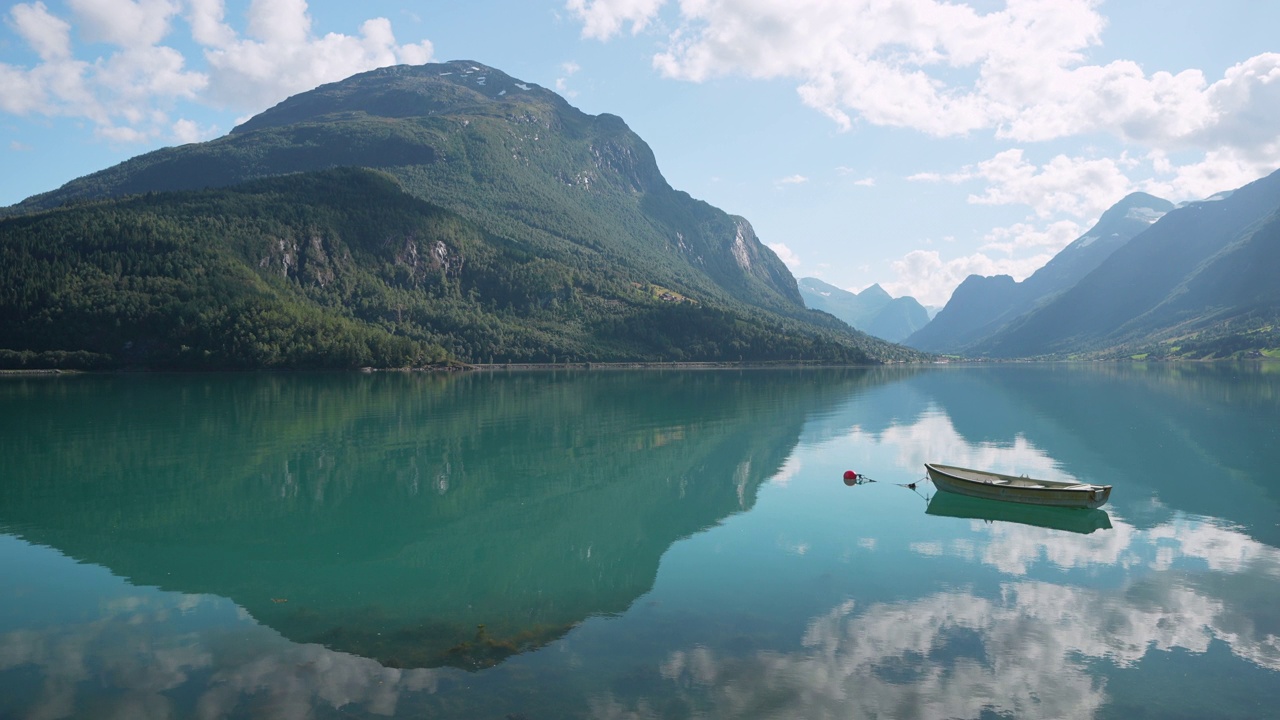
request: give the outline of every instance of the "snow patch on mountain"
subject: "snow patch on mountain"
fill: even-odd
[[[1139,220],[1150,224],[1155,222],[1163,216],[1166,212],[1146,207],[1133,207],[1128,210],[1126,214],[1127,219]]]

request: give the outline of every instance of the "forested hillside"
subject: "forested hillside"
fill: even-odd
[[[869,360],[848,333],[774,315],[746,316],[720,304],[694,300],[645,282],[632,269],[589,255],[534,253],[519,243],[488,233],[456,214],[406,194],[391,177],[367,170],[342,169],[256,181],[237,187],[195,192],[158,193],[76,206],[0,221],[0,360],[7,366],[206,368],[402,367],[447,362],[532,362],[634,360],[804,360],[849,363]]]

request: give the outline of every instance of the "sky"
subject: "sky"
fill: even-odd
[[[1242,186],[1280,168],[1280,4],[1271,0],[967,0],[471,0],[465,3],[436,0],[43,0],[0,5],[0,207],[157,148],[211,139],[289,96],[379,66],[473,60],[558,92],[584,112],[617,114],[652,147],[663,175],[674,187],[748,220],[797,278],[812,277],[855,292],[877,283],[890,293],[940,308],[968,274],[1028,276],[1092,225],[1104,210],[1131,192],[1143,191],[1180,203]]]

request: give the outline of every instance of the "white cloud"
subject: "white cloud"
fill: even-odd
[[[853,182],[854,186],[868,187],[872,187],[876,185],[875,179],[871,177],[859,179]]]
[[[186,70],[184,57],[170,47],[139,45],[114,52],[91,63],[43,50],[41,56],[50,58],[28,69],[0,64],[0,110],[19,115],[42,115],[86,118],[95,124],[95,134],[118,141],[149,138],[157,135],[156,120],[163,124],[163,107],[178,99],[194,99],[207,83],[206,75]]]
[[[908,181],[960,183],[983,179],[989,183],[984,192],[968,196],[969,203],[988,205],[1020,204],[1030,206],[1038,217],[1047,218],[1061,214],[1077,217],[1097,216],[1133,189],[1134,184],[1121,168],[1129,163],[1128,156],[1122,155],[1120,159],[1070,157],[1058,154],[1046,164],[1038,166],[1026,160],[1022,149],[1015,148],[1000,152],[991,158],[953,173],[922,172],[907,177]]]
[[[579,18],[583,24],[582,37],[606,40],[620,32],[626,23],[630,23],[632,35],[642,31],[655,17],[658,11],[666,0],[567,0],[564,7]]]
[[[0,111],[20,115],[35,113],[52,114],[53,100],[51,96],[51,90],[54,85],[79,84],[79,68],[75,63],[60,62],[41,65],[36,69],[28,70],[0,63]]]
[[[248,13],[246,34],[250,37],[269,45],[286,46],[300,46],[306,44],[310,36],[311,28],[311,16],[307,13],[308,3],[304,0],[252,0]]]
[[[188,0],[188,10],[186,18],[191,29],[193,39],[201,46],[221,47],[231,45],[235,40],[235,31],[224,22],[225,10],[223,0]]]
[[[100,125],[95,130],[95,135],[114,143],[127,144],[142,142],[149,140],[152,134],[127,126]]]
[[[782,178],[776,181],[776,185],[796,185],[808,182],[808,178],[799,174],[793,174],[793,175]]]
[[[1158,174],[1140,183],[1140,190],[1174,201],[1202,199],[1227,189],[1235,189],[1276,168],[1248,160],[1231,150],[1209,151],[1201,161],[1180,165],[1174,165],[1158,153],[1151,156]]]
[[[229,43],[220,23],[221,13],[213,6],[201,6],[199,36],[212,44],[206,46],[205,56],[210,68],[209,101],[228,107],[256,112],[297,93],[371,69],[405,62],[420,63],[430,61],[433,46],[427,41],[406,45],[397,44],[388,19],[376,18],[363,22],[358,36],[330,33],[318,38],[311,35],[311,20],[303,0],[255,0],[250,9],[248,25],[249,38],[237,38]]]
[[[960,183],[983,181],[987,187],[968,196],[968,202],[981,205],[1026,205],[1043,224],[1017,223],[1011,226],[994,228],[986,233],[978,254],[942,261],[937,253],[918,250],[891,265],[900,279],[884,285],[913,295],[919,289],[944,302],[956,285],[971,273],[984,275],[1007,274],[1021,281],[1082,233],[1100,214],[1130,192],[1141,190],[1176,202],[1203,198],[1225,189],[1237,188],[1259,177],[1266,169],[1230,150],[1207,152],[1202,161],[1175,166],[1162,151],[1153,151],[1140,160],[1123,153],[1117,158],[1091,158],[1057,155],[1041,166],[1028,161],[1022,148],[1002,151],[989,159],[951,173],[923,172],[907,176],[908,181]],[[1006,256],[997,260],[987,255],[991,251]],[[1130,175],[1149,175],[1144,179],[1131,179]]]
[[[1227,70],[1223,79],[1213,84],[1206,93],[1217,113],[1214,123],[1205,128],[1195,140],[1200,145],[1208,147],[1226,146],[1245,156],[1251,161],[1268,165],[1280,164],[1280,135],[1275,130],[1274,119],[1280,112],[1280,53],[1269,53],[1253,57]]]
[[[179,4],[170,0],[69,0],[68,4],[76,17],[76,29],[84,38],[92,42],[102,41],[126,48],[157,45],[170,32],[170,20],[179,10]]]
[[[1012,256],[1015,252],[1030,249],[1048,253],[1055,254],[1082,234],[1082,226],[1070,220],[1061,220],[1042,228],[1024,223],[1019,223],[1006,227],[993,229],[986,234],[980,250],[999,252]]]
[[[946,304],[956,286],[971,274],[987,276],[1010,275],[1016,280],[1024,279],[1051,259],[1054,253],[1044,252],[1028,257],[1013,257],[993,258],[981,252],[943,261],[939,252],[932,250],[913,250],[889,264],[898,279],[879,284],[894,297],[911,296],[924,305],[941,307]]]
[[[1212,151],[1230,148],[1265,171],[1280,163],[1280,143],[1269,119],[1280,113],[1280,54],[1266,53],[1247,59],[1210,84],[1201,69],[1147,73],[1135,62],[1123,58],[1103,65],[1087,64],[1087,52],[1101,44],[1105,23],[1096,0],[1012,0],[989,12],[941,0],[886,0],[852,3],[842,0],[682,0],[677,6],[678,22],[665,35],[665,48],[653,56],[653,66],[666,77],[696,82],[727,75],[794,81],[801,100],[848,130],[857,122],[914,129],[938,137],[986,131],[1001,139],[1030,143],[1099,132],[1152,147]],[[607,40],[631,21],[633,34],[654,22],[665,3],[658,0],[571,0],[567,5],[583,24],[583,36]]]
[[[10,19],[13,26],[24,40],[37,54],[44,61],[62,60],[71,56],[70,23],[49,13],[43,1],[30,4],[16,4],[10,10]]]
[[[566,97],[572,98],[577,96],[577,92],[569,87],[568,82],[569,78],[579,72],[581,68],[579,64],[573,61],[567,61],[561,64],[560,69],[563,74],[556,78],[554,85],[558,93]]]
[[[1024,204],[1032,207],[1038,217],[1045,218],[1061,213],[1077,217],[1096,216],[1123,197],[1130,190],[1131,182],[1114,160],[1107,158],[1099,159],[1071,158],[1061,154],[1038,168],[1024,160],[1022,150],[1012,149],[998,154],[990,160],[979,163],[977,173],[992,183],[982,195],[970,195],[969,201],[978,204]]]
[[[77,117],[92,121],[96,135],[117,142],[140,142],[169,137],[185,142],[205,134],[169,117],[177,101],[192,101],[256,113],[292,94],[363,71],[398,63],[425,63],[432,58],[432,43],[397,44],[389,21],[379,17],[364,21],[357,36],[330,33],[315,38],[305,0],[254,0],[247,11],[245,39],[226,23],[223,0],[69,0],[71,20],[56,16],[41,2],[12,6],[8,21],[41,60],[30,68],[0,63],[0,111],[14,114]],[[184,6],[192,38],[203,48],[208,71],[192,70],[182,52],[162,43],[174,30],[172,20]],[[119,49],[82,60],[75,52],[95,49],[72,47],[72,34],[91,42],[105,42]]]
[[[180,144],[194,143],[209,139],[216,136],[218,132],[218,128],[212,126],[208,127],[202,127],[194,121],[186,119],[179,119],[172,124],[169,135],[176,142]]]
[[[738,2],[709,0],[680,3],[682,26],[669,37],[667,50],[654,56],[654,67],[669,77],[697,81],[728,74],[797,80],[802,101],[850,128],[855,115],[875,124],[914,128],[939,137],[1006,125],[1045,91],[1040,83],[1047,71],[1080,62],[1082,50],[1097,43],[1103,22],[1088,0],[1055,3],[1017,2],[998,12],[981,14],[966,5],[920,0],[852,4],[841,0],[814,0],[800,4],[778,0]],[[963,77],[965,82],[948,84],[947,77]]]
[[[98,64],[92,77],[100,98],[116,105],[115,113],[138,112],[158,99],[186,98],[191,99],[208,84],[206,76],[186,70],[184,57],[175,49],[163,46],[147,46],[123,50]]]
[[[936,172],[921,172],[910,175],[905,178],[909,181],[918,182],[941,182],[948,179],[948,177]]]

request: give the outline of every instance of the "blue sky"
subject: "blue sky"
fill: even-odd
[[[302,0],[48,0],[7,4],[0,24],[0,205],[6,205],[151,149],[221,136],[244,119],[297,92],[382,65],[469,59],[555,90],[586,112],[618,114],[650,144],[670,184],[748,220],[798,277],[813,276],[854,291],[876,284],[940,307],[968,273],[1029,275],[1127,193],[1140,189],[1178,202],[1246,184],[1280,167],[1280,4],[1267,0],[1186,1],[988,0],[531,0],[308,2]]]

